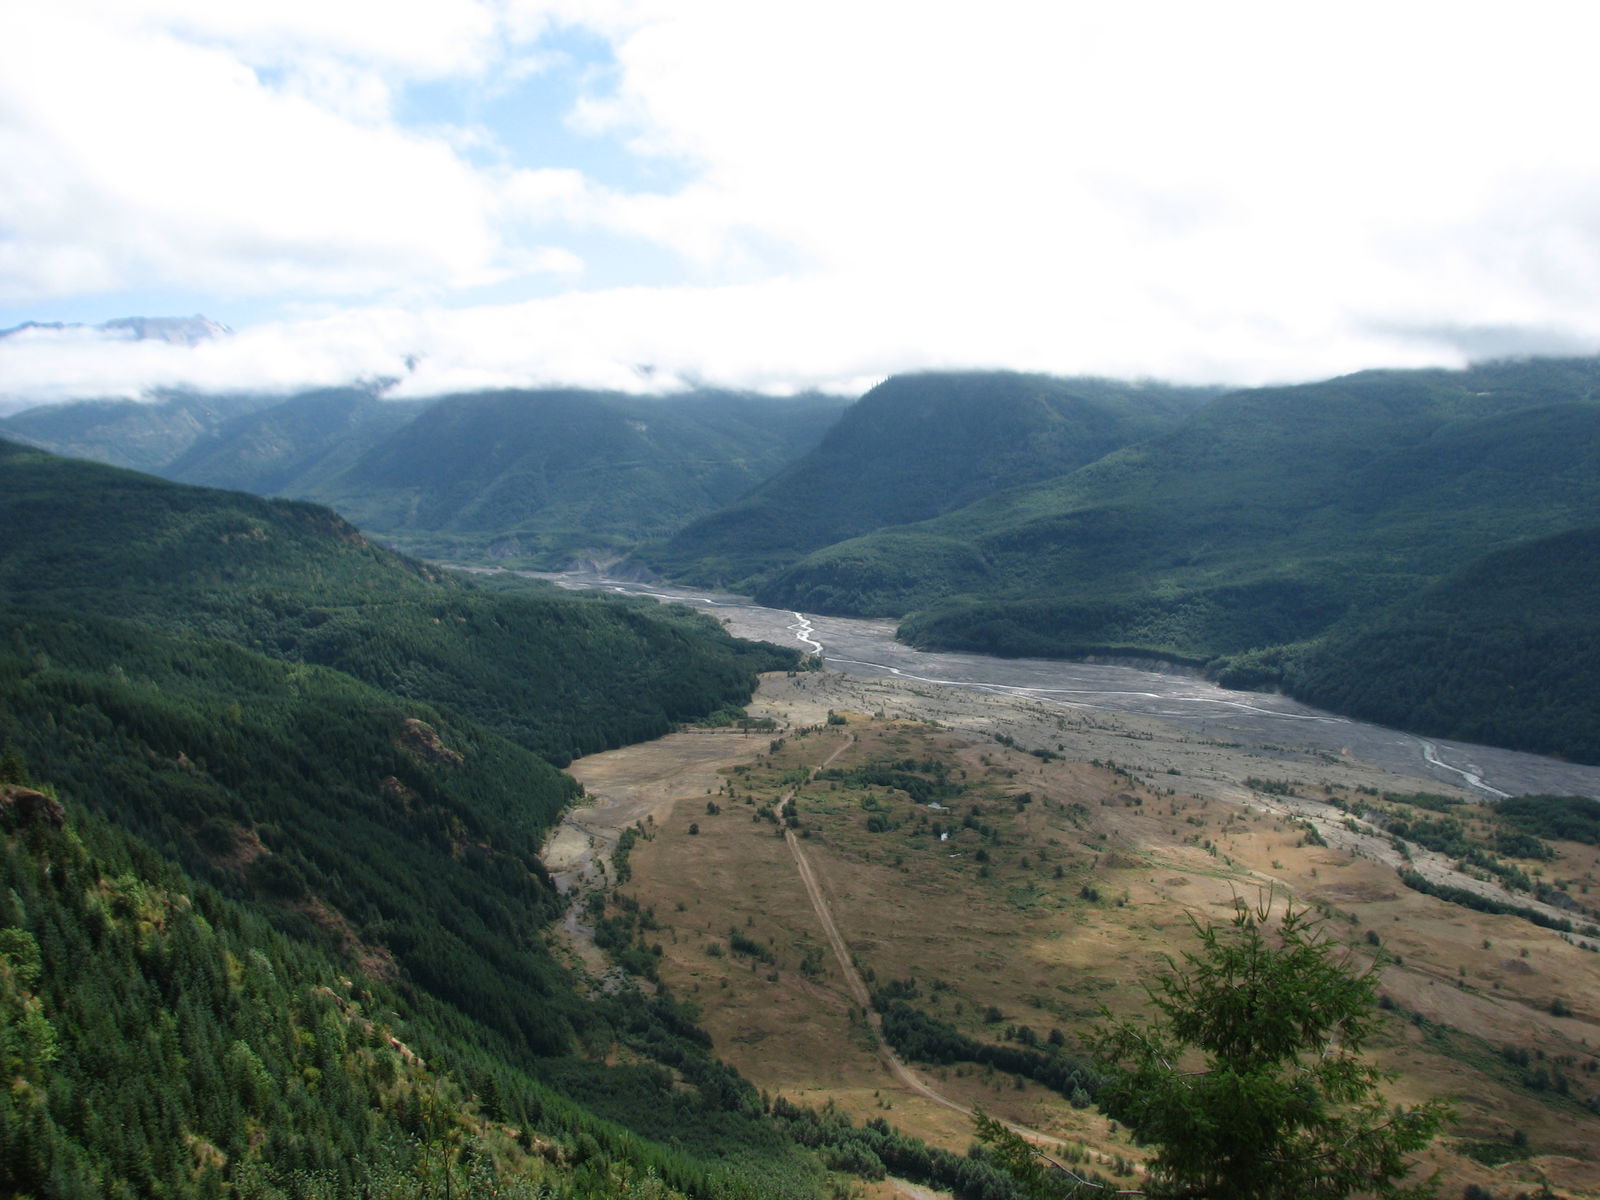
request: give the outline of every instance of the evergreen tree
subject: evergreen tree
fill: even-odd
[[[1094,1041],[1103,1074],[1099,1098],[1106,1111],[1156,1147],[1142,1195],[1215,1200],[1339,1200],[1354,1193],[1389,1198],[1426,1196],[1432,1182],[1413,1183],[1410,1156],[1428,1144],[1449,1114],[1446,1106],[1434,1100],[1409,1110],[1387,1106],[1378,1088],[1387,1076],[1359,1055],[1380,1023],[1374,970],[1358,971],[1306,913],[1289,907],[1273,929],[1269,903],[1239,911],[1229,927],[1194,925],[1200,944],[1149,990],[1154,1012],[1147,1020],[1106,1021]],[[1107,1194],[1103,1187],[1083,1180],[986,1116],[978,1130],[1036,1198]]]

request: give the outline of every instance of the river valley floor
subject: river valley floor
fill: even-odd
[[[1491,796],[1457,771],[1435,775],[1416,745],[1374,763],[1357,747],[1288,736],[1311,725],[1265,717],[1282,741],[1223,723],[1201,724],[1112,708],[1061,704],[1009,685],[958,685],[833,669],[767,676],[747,711],[773,731],[689,730],[573,763],[589,801],[550,842],[548,863],[565,888],[602,893],[650,912],[661,981],[698,1008],[719,1052],[765,1090],[812,1104],[831,1103],[858,1121],[879,1116],[930,1141],[963,1152],[972,1134],[966,1111],[978,1105],[1083,1155],[1127,1187],[1143,1152],[1091,1108],[1077,1109],[1041,1086],[974,1066],[909,1064],[914,1078],[899,1074],[874,1035],[852,973],[874,986],[897,979],[916,981],[919,1006],[967,1036],[1004,1042],[1009,1030],[1062,1031],[1069,1049],[1103,1009],[1136,1012],[1147,984],[1191,939],[1190,920],[1225,921],[1240,901],[1313,905],[1355,962],[1378,970],[1394,1018],[1375,1055],[1398,1075],[1393,1098],[1408,1101],[1444,1094],[1460,1115],[1431,1159],[1455,1195],[1468,1183],[1500,1197],[1550,1182],[1560,1195],[1600,1198],[1600,1174],[1589,1151],[1600,1132],[1600,955],[1586,948],[1582,916],[1510,892],[1421,845],[1400,848],[1378,812],[1419,814],[1382,798],[1423,792],[1460,801],[1449,809],[1473,829]],[[817,774],[894,761],[939,762],[962,793],[936,809],[906,795]],[[1399,870],[1579,922],[1580,933],[1473,910],[1402,885]],[[1587,906],[1600,883],[1596,849],[1562,843],[1556,860],[1522,864]],[[839,631],[791,613],[759,618],[823,646],[832,664]],[[600,987],[618,978],[575,921],[562,935]],[[610,857],[627,827],[640,830],[624,885]],[[798,829],[785,833],[764,811],[794,803]],[[734,633],[756,633],[757,618],[728,613]]]

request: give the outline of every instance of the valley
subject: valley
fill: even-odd
[[[1019,1200],[994,1151],[970,1150],[976,1114],[988,1112],[1112,1187],[1137,1186],[1146,1156],[1093,1065],[1096,1024],[1137,1014],[1152,980],[1240,906],[1304,906],[1393,1018],[1371,1050],[1399,1104],[1447,1098],[1460,1117],[1427,1155],[1449,1189],[1504,1200],[1548,1183],[1566,1197],[1600,1197],[1587,1149],[1600,1129],[1600,802],[1596,708],[1592,360],[1401,372],[1233,394],[990,371],[890,378],[859,399],[700,392],[653,399],[561,389],[477,393],[393,406],[376,391],[71,405],[8,419],[6,431],[186,477],[186,484],[1,442],[0,845],[17,902],[3,912],[0,987],[26,1013],[22,1088],[0,1096],[0,1161],[39,1195],[258,1194],[445,1194],[789,1200],[897,1195]],[[165,1108],[135,1117],[132,1096],[77,1106],[97,1045],[132,1062],[151,985],[185,1015],[139,1077]],[[240,956],[286,981],[287,1024],[252,1024]],[[80,947],[104,936],[146,957],[87,957]],[[202,947],[207,922],[238,930],[233,949]],[[56,895],[58,863],[98,883]],[[233,1079],[206,1068],[231,1039]]]
[[[1585,1160],[1600,1119],[1572,1100],[1591,1093],[1600,1036],[1600,960],[1584,937],[1541,927],[1512,914],[1479,913],[1403,886],[1396,872],[1408,862],[1436,883],[1482,884],[1443,855],[1412,845],[1403,860],[1378,813],[1421,815],[1406,802],[1444,803],[1467,823],[1478,810],[1471,793],[1346,754],[1333,759],[1197,738],[1192,727],[1133,714],[1061,709],[1028,697],[825,671],[768,675],[746,711],[776,723],[774,733],[684,732],[573,763],[593,802],[573,811],[554,845],[580,831],[637,829],[622,882],[613,869],[593,872],[579,889],[641,914],[641,937],[659,948],[659,980],[697,1010],[719,1053],[767,1093],[891,1125],[961,1153],[973,1136],[968,1110],[978,1107],[1056,1141],[1061,1152],[1130,1187],[1143,1152],[1096,1111],[1008,1070],[906,1051],[908,1075],[874,1041],[891,992],[962,1038],[1021,1050],[1059,1041],[1070,1054],[1103,1006],[1120,1016],[1138,1009],[1143,984],[1186,947],[1189,919],[1225,921],[1235,903],[1269,895],[1318,908],[1359,966],[1382,951],[1382,993],[1394,1016],[1377,1058],[1400,1076],[1393,1098],[1451,1097],[1460,1117],[1433,1157],[1453,1191],[1474,1183],[1500,1195],[1546,1178],[1566,1196],[1600,1196],[1600,1174]],[[1563,844],[1558,859],[1526,865],[1586,896],[1600,866],[1594,848]],[[916,777],[947,790],[926,803],[903,790]],[[1539,1065],[1570,1081],[1555,1091]],[[602,864],[611,831],[593,846]]]
[[[1370,370],[1315,382],[1234,390],[996,370],[921,371],[887,377],[857,397],[690,390],[651,396],[558,387],[503,389],[396,401],[379,384],[278,397],[179,395],[46,406],[0,418],[0,433],[48,449],[139,467],[185,482],[323,502],[387,546],[428,559],[557,572],[585,563],[631,577],[744,593],[777,610],[892,621],[907,645],[959,655],[1175,664],[1232,688],[1280,692],[1319,709],[1440,740],[1486,744],[1600,766],[1600,708],[1588,682],[1600,669],[1593,597],[1600,586],[1600,423],[1595,420],[1600,358],[1486,360],[1455,370]]]
[[[0,8],[0,464],[0,1200],[1600,1200],[1600,146],[1587,126],[1600,5],[780,4],[425,0],[412,4],[69,0]]]
[[[931,690],[926,712],[935,720],[954,715],[931,698],[936,687],[947,705],[955,705],[952,689],[1035,700],[1047,708],[1157,718],[1186,728],[1196,739],[1185,759],[1204,758],[1205,743],[1233,743],[1262,758],[1325,761],[1330,757],[1358,760],[1433,783],[1467,785],[1482,799],[1512,794],[1577,794],[1600,798],[1600,767],[1485,746],[1421,737],[1320,711],[1281,695],[1226,689],[1187,672],[1155,663],[1142,666],[917,650],[896,640],[892,621],[807,615],[756,605],[741,597],[679,587],[614,580],[591,574],[542,575],[573,590],[599,589],[686,604],[715,614],[735,636],[793,646],[817,655],[832,669],[865,678],[896,679]]]

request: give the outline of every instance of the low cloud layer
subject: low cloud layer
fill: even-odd
[[[892,371],[933,366],[984,366],[1244,383],[1317,377],[1374,365],[1455,364],[1475,354],[1600,350],[1600,148],[1589,133],[1589,55],[1600,20],[1589,4],[1537,3],[1517,11],[1458,4],[1299,6],[1259,3],[1101,5],[997,3],[982,10],[822,1],[802,11],[741,1],[438,0],[395,10],[357,2],[203,5],[194,0],[64,0],[0,14],[0,310],[13,320],[206,310],[239,332],[192,348],[42,332],[0,340],[0,391],[9,406],[86,395],[135,395],[160,386],[268,389],[394,377],[403,395],[547,382],[650,389],[686,382],[851,389]]]

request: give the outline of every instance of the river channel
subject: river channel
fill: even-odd
[[[1418,736],[1337,716],[1276,694],[1227,690],[1189,672],[1124,665],[920,651],[894,641],[894,621],[820,616],[762,607],[740,596],[572,573],[542,576],[568,589],[598,589],[653,597],[713,612],[737,636],[800,647],[821,657],[828,668],[863,677],[893,677],[923,685],[967,689],[1015,696],[1077,710],[1122,713],[1161,719],[1205,737],[1268,750],[1278,747],[1310,748],[1353,757],[1416,778],[1468,787],[1486,799],[1530,793],[1600,796],[1600,769],[1503,749]]]

